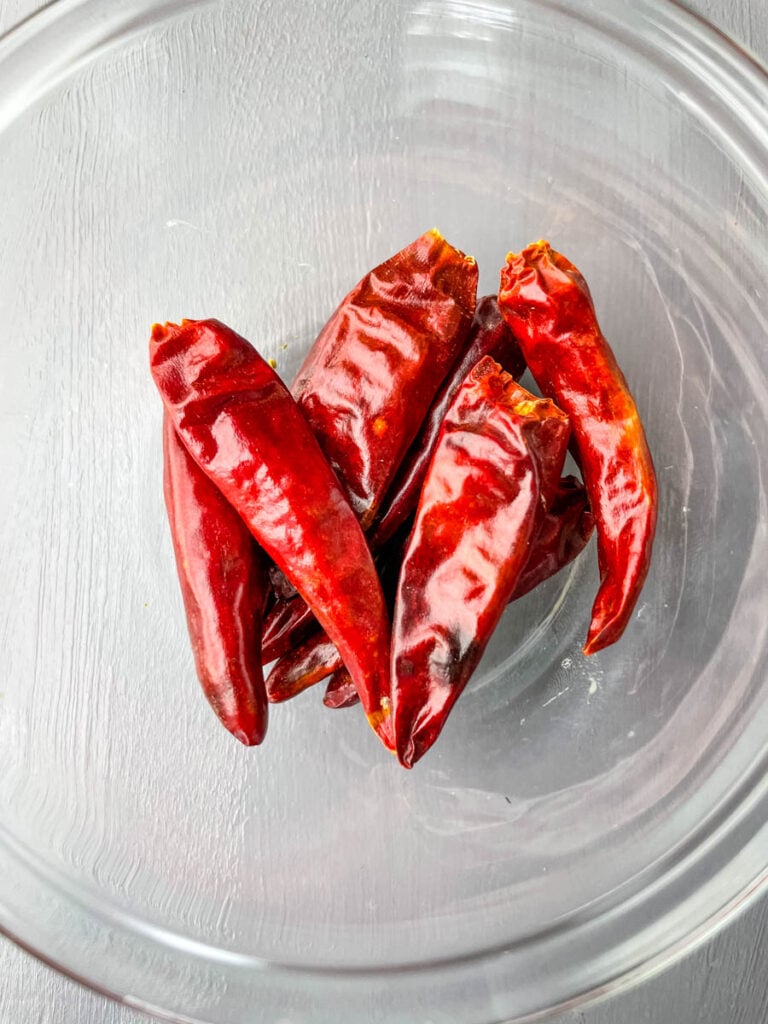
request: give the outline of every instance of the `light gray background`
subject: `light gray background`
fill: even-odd
[[[735,922],[679,964],[630,991],[586,1010],[577,1010],[559,1017],[556,1024],[763,1024],[768,1018],[768,971],[764,970],[768,947],[768,897],[764,897]],[[0,937],[0,1024],[144,1024],[147,1018],[96,995],[57,974]],[[687,0],[690,6],[768,62],[768,5],[765,0]],[[0,34],[43,5],[39,0],[0,0]]]

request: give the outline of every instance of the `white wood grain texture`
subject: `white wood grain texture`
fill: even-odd
[[[634,989],[590,1009],[573,1011],[560,1017],[557,1024],[758,1024],[768,1020],[768,976],[763,968],[768,947],[768,899],[763,899],[716,937],[679,964]],[[44,966],[8,942],[0,939],[0,1024],[142,1024],[147,1017],[94,994]],[[764,61],[768,62],[768,9],[763,0],[688,0],[690,6],[747,46]],[[38,0],[0,0],[0,34],[41,6]]]
[[[39,0],[3,0],[0,3],[0,33],[7,31],[10,28],[42,6]]]

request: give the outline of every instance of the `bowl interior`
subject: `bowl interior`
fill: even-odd
[[[28,41],[30,71],[0,112],[0,183],[6,200],[0,225],[0,299],[7,329],[0,351],[0,463],[5,495],[0,552],[0,620],[6,656],[0,686],[0,817],[7,846],[80,907],[69,929],[94,919],[156,947],[195,948],[202,962],[242,965],[250,986],[268,984],[253,963],[322,969],[386,969],[476,958],[494,947],[546,949],[546,935],[641,899],[678,856],[697,850],[762,753],[766,724],[766,459],[765,180],[747,160],[729,98],[668,52],[650,14],[663,5],[617,3],[611,16],[589,16],[577,2],[436,2],[256,5],[235,1],[211,5],[136,4],[101,13],[87,54],[80,15],[60,18],[63,59],[52,84],[31,78],[37,39]],[[317,331],[343,295],[366,270],[433,225],[480,262],[481,293],[495,291],[506,252],[544,236],[580,266],[644,418],[659,477],[660,517],[653,566],[631,625],[619,645],[587,660],[580,652],[598,579],[594,544],[571,569],[508,609],[479,670],[433,751],[409,774],[385,755],[358,710],[327,712],[316,689],[274,710],[265,747],[244,751],[217,726],[195,682],[161,495],[160,405],[148,374],[146,338],[153,320],[217,315],[251,339],[289,381]],[[191,986],[175,1011],[240,1021],[228,990],[201,996]],[[587,947],[572,952],[581,974],[610,950]],[[32,912],[0,884],[0,901],[29,922]],[[85,974],[114,988],[97,956]],[[508,1016],[524,1007],[507,994],[493,995]]]

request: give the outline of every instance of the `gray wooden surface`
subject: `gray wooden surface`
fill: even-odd
[[[764,969],[768,950],[768,898],[763,898],[731,925],[682,962],[633,989],[591,1008],[573,1011],[560,1017],[556,1024],[764,1024],[768,1019],[768,972]],[[148,1018],[98,996],[59,975],[0,938],[0,1024],[142,1024]],[[768,63],[768,5],[765,0],[688,0],[689,5],[747,46]],[[41,0],[0,0],[0,34],[42,5]]]

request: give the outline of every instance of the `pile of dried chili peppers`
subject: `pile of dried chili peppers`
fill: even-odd
[[[408,768],[432,746],[477,664],[506,606],[576,558],[596,529],[600,583],[583,652],[591,654],[617,641],[626,627],[648,571],[657,513],[656,479],[639,414],[611,349],[600,331],[587,284],[573,264],[542,240],[507,258],[498,295],[477,299],[477,264],[432,230],[366,275],[337,308],[310,350],[290,390],[251,344],[216,319],[154,326],[150,344],[151,371],[164,403],[164,488],[178,570],[198,675],[208,699],[225,727],[246,745],[259,744],[266,733],[268,703],[285,700],[326,679],[325,704],[335,709],[361,702],[371,727]],[[569,447],[584,477],[562,476]],[[532,394],[518,382],[527,367],[543,397]]]

